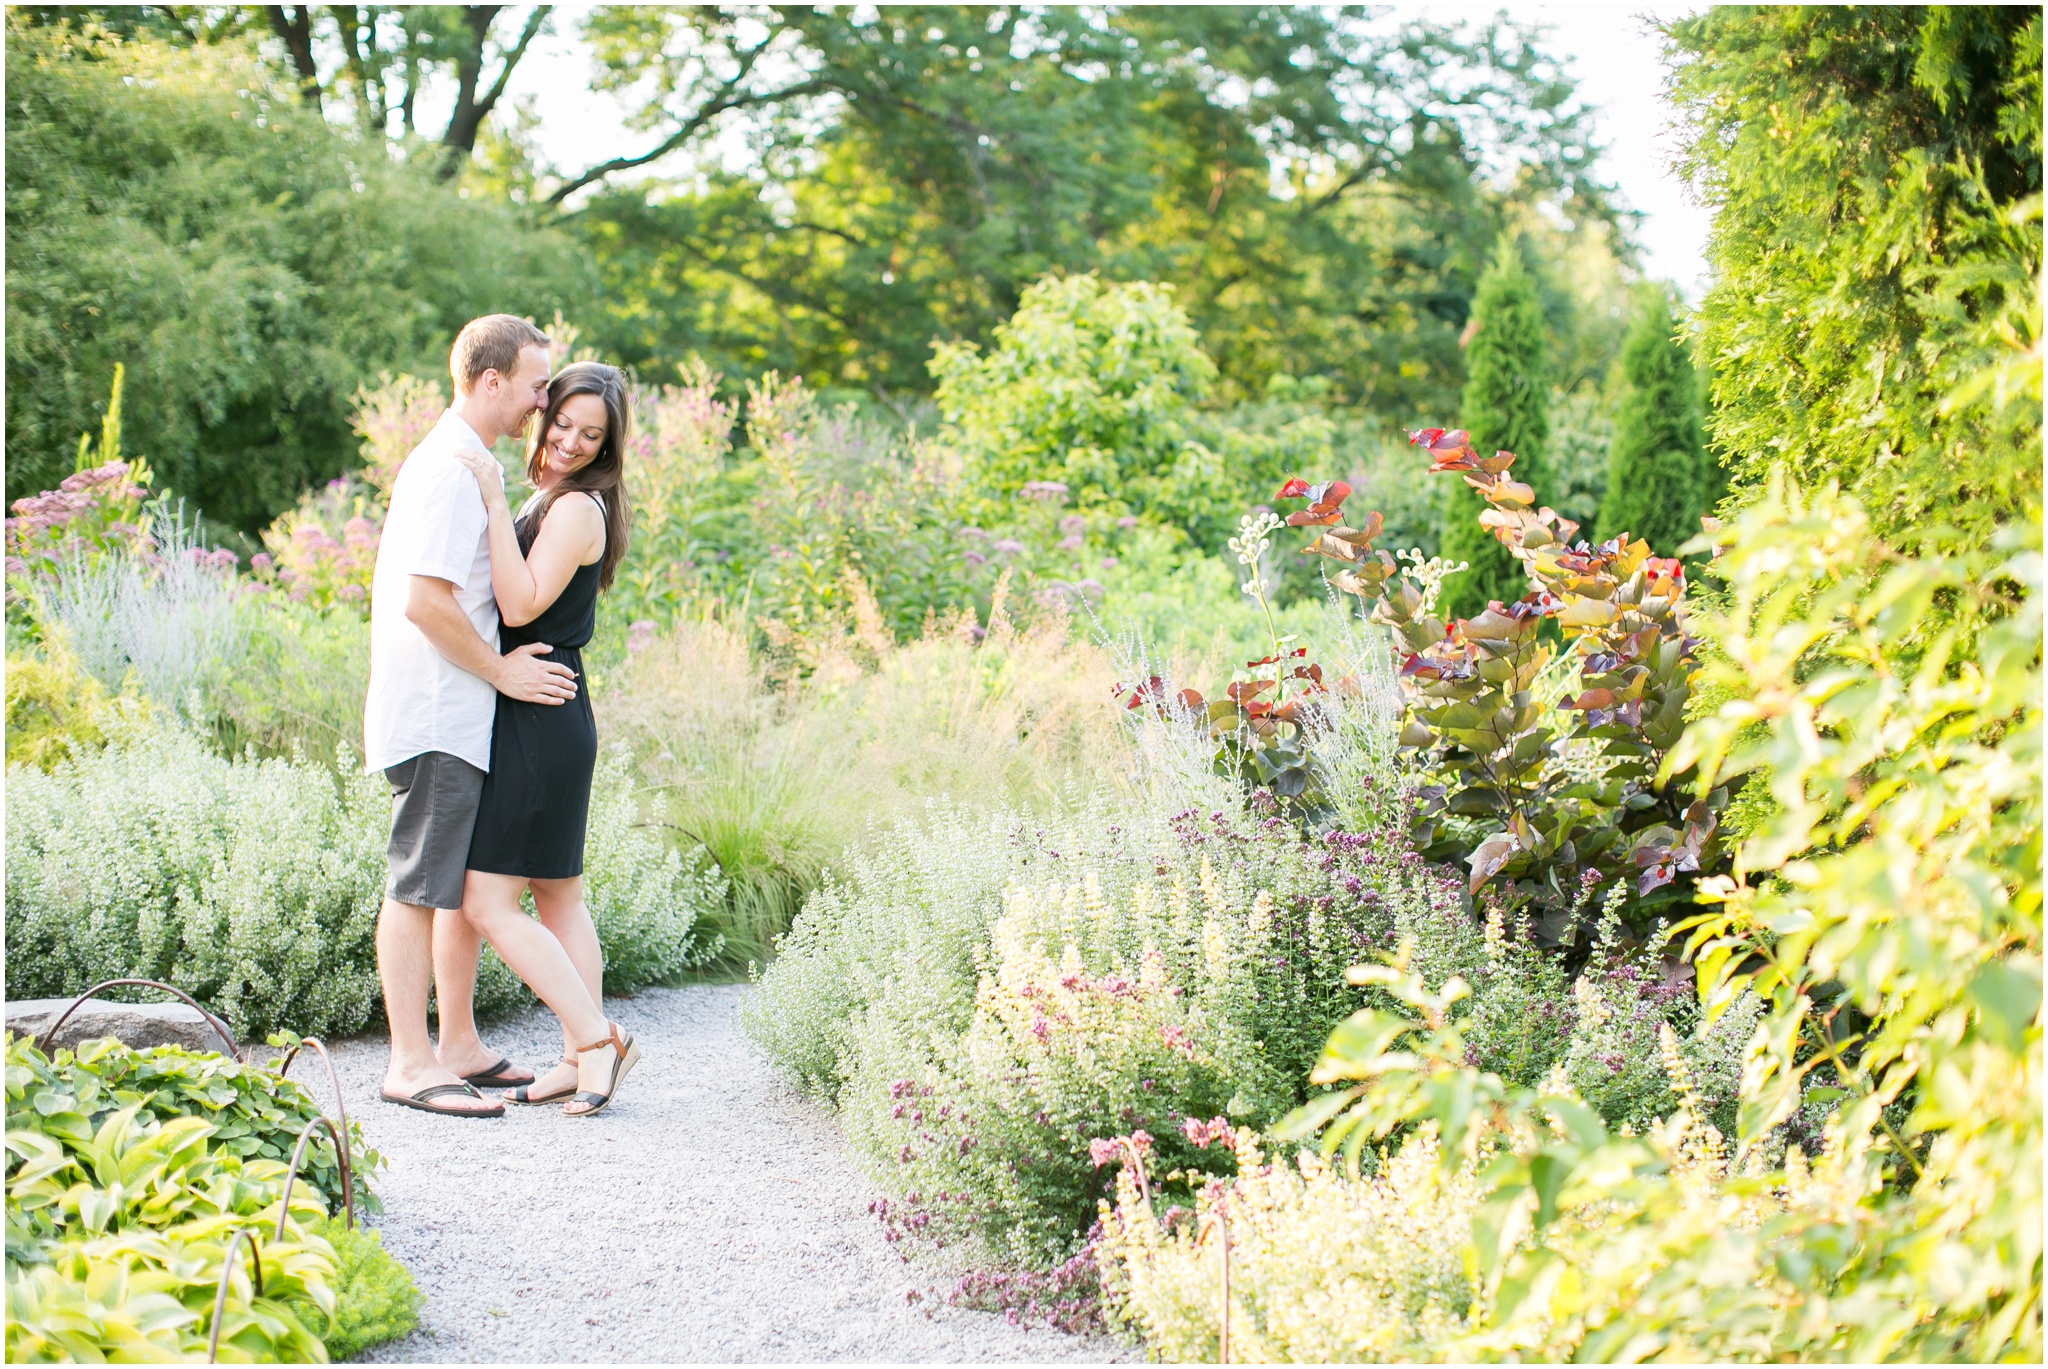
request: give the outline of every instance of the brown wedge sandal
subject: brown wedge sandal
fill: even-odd
[[[516,1086],[500,1095],[502,1102],[524,1105],[538,1105],[556,1102],[571,1097],[576,1091],[574,1082],[565,1088],[545,1094],[535,1095],[533,1089],[539,1084],[537,1079],[529,1083]],[[574,1056],[564,1056],[560,1062],[575,1067],[577,1062]]]
[[[616,1055],[607,1089],[604,1093],[588,1091],[578,1092],[563,1109],[564,1115],[574,1117],[592,1116],[603,1110],[613,1099],[628,1073],[640,1057],[635,1040],[630,1034],[623,1034],[617,1023],[609,1023],[609,1036],[593,1044],[576,1048],[578,1055],[607,1047],[615,1048]],[[577,1110],[571,1111],[579,1104],[586,1105]]]

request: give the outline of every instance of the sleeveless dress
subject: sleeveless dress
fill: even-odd
[[[540,659],[566,666],[576,674],[577,695],[562,705],[537,704],[497,695],[490,758],[466,867],[480,872],[546,879],[570,878],[582,874],[590,791],[597,755],[596,725],[580,651],[593,635],[601,562],[578,567],[557,599],[532,622],[518,627],[501,623],[500,652],[541,641],[553,648]],[[521,555],[530,553],[541,519],[528,513],[515,524]]]

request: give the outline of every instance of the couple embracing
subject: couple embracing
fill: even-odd
[[[583,843],[598,740],[579,653],[594,631],[596,601],[626,552],[629,511],[622,467],[629,417],[625,378],[613,367],[579,361],[550,376],[550,339],[525,319],[493,314],[465,325],[450,352],[454,402],[404,462],[394,484],[372,583],[372,661],[365,719],[366,764],[387,777],[394,792],[388,881],[377,928],[377,954],[393,1048],[381,1095],[389,1102],[455,1117],[503,1116],[504,1105],[480,1090],[505,1087],[504,1102],[561,1103],[567,1116],[591,1116],[609,1105],[640,1055],[632,1037],[602,1014],[602,952],[582,893]],[[550,1007],[563,1026],[563,1061],[538,1077],[483,1047],[471,1008],[483,940]],[[536,494],[515,518],[490,443],[526,432],[527,472]],[[438,1051],[426,1030],[429,984],[436,989],[441,1027]],[[524,915],[519,898],[530,889],[539,920]]]

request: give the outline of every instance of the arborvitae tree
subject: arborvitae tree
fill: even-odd
[[[1624,383],[1609,459],[1607,487],[1597,521],[1597,536],[1604,539],[1623,533],[1646,540],[1656,554],[1668,556],[1700,531],[1699,516],[1706,511],[1712,477],[1702,439],[1697,375],[1687,350],[1676,338],[1669,294],[1663,287],[1647,286],[1640,293],[1621,357]]]
[[[1549,482],[1545,458],[1549,439],[1547,351],[1536,281],[1525,269],[1515,239],[1503,233],[1492,262],[1477,284],[1472,316],[1475,330],[1467,349],[1467,376],[1462,395],[1460,424],[1469,431],[1474,448],[1484,454],[1506,449],[1517,456],[1511,475],[1534,488],[1539,505],[1544,502]],[[1492,600],[1511,602],[1529,591],[1527,577],[1510,553],[1477,521],[1485,503],[1461,481],[1445,478],[1441,554],[1450,561],[1468,561],[1472,568],[1445,581],[1445,606],[1460,618],[1476,615]]]

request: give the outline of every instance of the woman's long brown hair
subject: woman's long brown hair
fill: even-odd
[[[627,550],[631,513],[623,469],[623,455],[629,434],[630,406],[624,375],[616,368],[596,362],[577,362],[564,367],[550,382],[547,401],[528,447],[527,476],[537,487],[543,475],[547,436],[560,409],[569,398],[585,394],[598,395],[607,409],[606,433],[599,450],[592,460],[544,492],[535,508],[536,528],[556,498],[569,491],[580,491],[597,496],[605,520],[606,540],[600,564],[600,589],[608,589]]]

